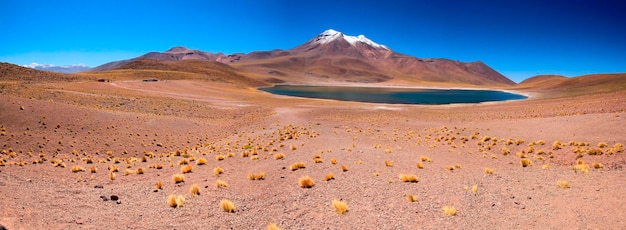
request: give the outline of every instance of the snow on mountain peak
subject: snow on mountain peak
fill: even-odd
[[[336,39],[341,37],[342,38],[351,44],[351,45],[356,46],[357,43],[360,42],[364,43],[373,47],[386,49],[389,50],[386,46],[378,44],[367,38],[363,35],[353,36],[344,35],[344,34],[338,31],[331,29],[329,29],[319,34],[314,38],[314,42],[325,44]]]

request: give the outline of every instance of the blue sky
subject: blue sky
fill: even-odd
[[[481,61],[517,82],[536,74],[559,74],[571,77],[585,74],[626,72],[626,2],[621,0],[571,1],[546,0],[542,1],[527,0],[409,1],[344,1],[340,0],[300,1],[289,0],[239,1],[166,1],[156,0],[60,1],[0,0],[0,61],[22,65],[32,63],[66,65],[79,63],[94,67],[112,61],[132,58],[151,51],[164,51],[174,46],[183,46],[204,51],[229,53],[293,48],[325,30],[331,28],[349,35],[363,34],[377,43],[386,45],[394,51],[422,58],[445,58],[463,61]]]

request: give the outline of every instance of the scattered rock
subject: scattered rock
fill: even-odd
[[[116,201],[119,200],[119,196],[114,194],[110,196],[110,198],[112,201]]]
[[[117,204],[121,204],[122,203],[121,200],[117,200],[116,203]]]
[[[98,188],[102,189],[104,187],[101,185],[95,185],[94,188]]]
[[[154,192],[158,192],[160,190],[156,189],[154,190],[152,191]]]
[[[99,197],[104,201],[108,201],[108,198],[106,196],[102,195]]]

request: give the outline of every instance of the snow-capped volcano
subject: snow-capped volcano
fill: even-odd
[[[353,36],[346,35],[338,31],[331,29],[329,29],[317,35],[312,41],[321,44],[325,44],[340,38],[344,39],[346,41],[352,45],[355,46],[360,42],[376,48],[381,48],[389,50],[386,46],[376,43],[369,39],[363,35]]]

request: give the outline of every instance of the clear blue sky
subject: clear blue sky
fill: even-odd
[[[278,0],[220,1],[203,0],[194,1],[152,0],[62,1],[0,0],[0,61],[22,65],[32,63],[64,65],[81,63],[92,67],[112,61],[132,58],[151,51],[164,51],[174,46],[183,46],[204,51],[229,53],[277,49],[290,49],[306,41],[324,30],[332,28],[348,35],[364,34],[375,42],[386,45],[394,51],[422,58],[445,58],[463,61],[480,60],[516,82],[537,74],[559,74],[571,77],[584,74],[626,72],[626,0],[571,0],[567,1],[547,0],[489,0],[445,1],[431,0],[397,1],[393,0],[375,1],[310,1]]]

